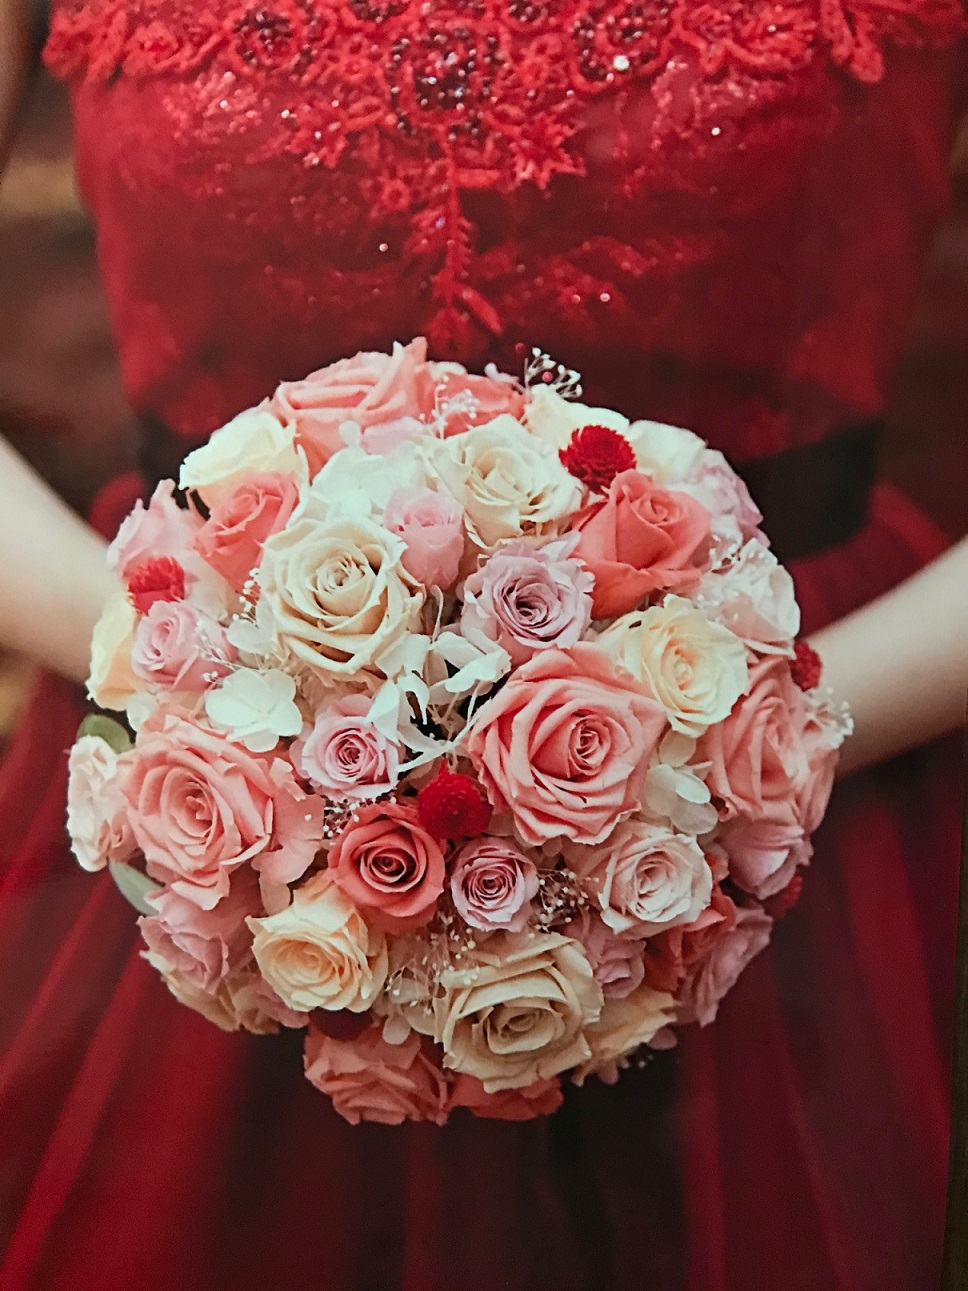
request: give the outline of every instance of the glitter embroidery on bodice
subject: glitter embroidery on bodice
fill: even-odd
[[[943,196],[953,48],[966,23],[961,0],[278,0],[248,6],[226,0],[63,0],[55,9],[46,59],[74,88],[80,182],[98,220],[100,250],[130,397],[185,435],[201,436],[275,383],[345,353],[424,333],[437,355],[520,368],[514,346],[533,342],[583,371],[587,392],[639,414],[676,416],[743,456],[771,451],[780,440],[817,438],[835,423],[877,413],[928,232]]]

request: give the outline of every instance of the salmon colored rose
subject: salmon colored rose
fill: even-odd
[[[705,567],[710,518],[704,507],[690,496],[658,487],[648,476],[632,469],[616,476],[603,499],[592,503],[574,517],[571,527],[581,535],[574,556],[585,563],[594,576],[593,613],[595,618],[611,618],[634,610],[656,591],[686,591],[697,584]]]
[[[194,546],[199,555],[237,591],[241,592],[260,562],[263,545],[269,536],[284,528],[299,499],[298,485],[294,476],[278,472],[251,475],[213,507],[209,518],[194,537]]]
[[[584,844],[603,843],[618,823],[639,807],[649,762],[668,724],[662,708],[628,674],[620,673],[596,647],[581,643],[567,651],[549,650],[518,669],[497,696],[482,706],[471,726],[464,746],[492,803],[499,812],[509,813],[522,840],[534,846],[562,836]]]
[[[467,1074],[457,1076],[450,1095],[449,1109],[467,1108],[475,1117],[519,1122],[553,1114],[562,1104],[564,1098],[558,1078],[539,1080],[523,1088],[497,1091],[489,1094],[481,1081]]]
[[[458,363],[432,363],[431,368],[436,387],[437,405],[443,417],[445,438],[462,433],[473,427],[485,424],[504,414],[520,419],[525,409],[525,395],[518,383],[506,377],[495,377],[470,374]]]
[[[395,1125],[408,1121],[431,1121],[439,1125],[447,1121],[447,1085],[431,1049],[414,1034],[400,1044],[392,1045],[384,1041],[378,1028],[370,1028],[351,1039],[336,1039],[312,1027],[306,1037],[304,1063],[306,1076],[315,1087],[331,1097],[335,1110],[354,1126],[364,1121]]]
[[[678,926],[656,934],[642,943],[646,981],[657,990],[675,993],[691,970],[707,953],[713,943],[735,926],[737,911],[735,904],[721,889],[717,883],[714,887],[709,905],[692,924]]]
[[[371,804],[359,810],[337,839],[329,855],[328,874],[374,926],[393,932],[411,931],[427,923],[433,915],[445,881],[444,856],[439,844],[421,824],[416,809],[396,802]]]

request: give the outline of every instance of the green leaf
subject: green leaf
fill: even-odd
[[[122,725],[113,719],[103,714],[90,714],[82,721],[77,734],[78,739],[88,736],[92,736],[103,739],[117,754],[123,754],[132,748],[132,741],[128,733]]]
[[[161,885],[131,866],[118,862],[110,862],[108,867],[116,885],[123,896],[141,915],[150,916],[158,913],[147,901],[145,897],[160,889]]]

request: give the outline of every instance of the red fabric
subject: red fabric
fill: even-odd
[[[48,61],[74,85],[82,184],[98,218],[100,249],[131,399],[189,437],[202,435],[275,384],[347,351],[427,332],[436,351],[519,368],[519,338],[582,370],[588,398],[693,426],[736,458],[760,455],[879,412],[926,242],[942,205],[954,51],[962,10],[953,0],[562,1],[278,0],[250,8],[230,0],[67,0],[56,12]],[[293,1040],[226,1035],[174,1002],[138,956],[133,915],[104,876],[92,879],[70,860],[63,831],[65,755],[81,713],[75,695],[45,679],[0,769],[0,1236],[5,1291],[113,1288],[184,1291],[305,1285],[335,1291],[639,1291],[921,1291],[936,1284],[941,1245],[958,840],[958,752],[941,745],[839,786],[799,903],[723,1005],[719,1020],[609,1088],[591,1081],[548,1120],[509,1125],[457,1113],[448,1127],[347,1127],[304,1080]],[[943,545],[902,497],[882,489],[861,535],[795,568],[807,631],[851,610],[913,572]],[[129,480],[101,505],[99,523],[132,498]]]

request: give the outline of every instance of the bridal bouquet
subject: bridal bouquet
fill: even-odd
[[[712,1022],[721,999],[797,897],[849,719],[819,691],[819,659],[797,639],[799,616],[790,577],[771,554],[755,505],[725,459],[688,431],[581,404],[577,377],[535,352],[523,381],[430,361],[418,340],[389,354],[360,354],[279,389],[186,458],[179,484],[167,480],[125,520],[109,552],[119,586],[95,633],[89,692],[100,707],[124,713],[124,725],[102,714],[88,718],[70,755],[69,826],[78,861],[91,871],[107,865],[140,912],[146,957],[178,999],[226,1030],[305,1029],[305,1074],[349,1121],[445,1120],[454,1109],[514,1120],[552,1112],[562,1100],[561,1078],[613,1080],[633,1056],[674,1044],[677,1025]]]

